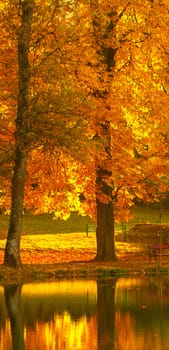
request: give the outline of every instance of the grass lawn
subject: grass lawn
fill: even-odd
[[[5,243],[9,217],[2,215],[0,217],[0,284],[19,282],[25,282],[36,279],[77,278],[89,278],[94,277],[126,274],[144,274],[158,271],[152,262],[150,267],[148,261],[148,257],[145,246],[148,243],[141,244],[142,239],[131,242],[116,242],[116,250],[118,257],[118,261],[102,263],[93,261],[96,253],[96,240],[95,233],[90,232],[87,237],[85,232],[86,224],[92,222],[90,218],[80,216],[73,212],[68,220],[53,220],[51,215],[43,215],[33,216],[28,213],[24,215],[23,232],[21,240],[21,258],[23,265],[23,269],[14,269],[3,266],[3,260]],[[127,229],[138,223],[150,222],[159,223],[159,208],[143,207],[135,209],[136,217],[128,223]],[[162,270],[169,274],[169,261],[168,257],[164,257],[162,264]],[[162,222],[169,222],[168,214],[166,209],[165,217],[163,213]],[[116,232],[118,233],[120,229],[120,225],[116,225]]]
[[[105,277],[109,278],[114,276],[139,275],[163,272],[169,274],[169,259],[165,256],[159,270],[154,265],[153,260],[149,266],[148,255],[145,248],[140,243],[122,242],[116,242],[117,261],[99,262],[94,260],[96,252],[96,243],[95,234],[91,232],[88,237],[83,233],[78,233],[64,234],[50,235],[28,235],[22,236],[21,243],[21,258],[23,266],[22,269],[16,269],[7,267],[3,265],[3,261],[5,240],[0,240],[0,284],[23,283],[36,280],[48,280],[73,278],[94,278]]]
[[[23,225],[23,235],[53,234],[64,233],[86,232],[86,224],[93,224],[91,218],[84,216],[79,215],[76,213],[72,213],[66,221],[61,219],[53,220],[53,216],[48,214],[40,215],[35,216],[30,213],[26,213],[24,216]],[[137,223],[141,222],[158,223],[160,222],[160,211],[158,207],[152,206],[139,206],[133,210],[135,215],[133,219],[126,223],[126,228],[127,230],[133,226]],[[0,214],[0,239],[6,238],[8,228],[9,216]],[[169,210],[165,209],[166,210],[162,210],[162,216],[161,221],[165,223],[169,223]],[[121,232],[122,228],[122,224],[115,224],[116,233]]]
[[[87,222],[88,224],[92,223],[92,221],[89,217],[85,216],[81,216],[73,212],[67,220],[56,219],[58,220],[53,220],[53,216],[48,214],[40,215],[32,215],[31,213],[27,213],[24,215],[23,222],[23,230],[22,234],[24,235],[28,235],[49,234],[68,233],[77,232],[85,232],[86,230],[86,226]],[[9,217],[10,216],[1,214],[0,217],[0,239],[2,239],[6,238],[7,231],[8,229]]]

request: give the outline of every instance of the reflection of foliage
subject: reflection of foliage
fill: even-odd
[[[25,298],[21,305],[24,322],[29,326],[34,325],[38,319],[41,322],[48,322],[53,320],[55,314],[61,314],[68,313],[70,316],[72,321],[80,319],[81,317],[85,315],[90,318],[95,314],[96,310],[96,299],[92,298],[88,298],[87,294],[83,296],[63,294],[61,292],[60,294],[47,296],[31,296],[31,299]],[[29,310],[29,312],[25,312],[25,310]]]

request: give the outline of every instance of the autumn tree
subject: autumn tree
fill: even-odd
[[[158,199],[158,194],[166,192],[167,184],[164,180],[168,171],[167,160],[168,147],[166,133],[162,130],[161,123],[168,130],[167,114],[168,98],[168,82],[167,63],[168,47],[167,40],[168,22],[167,17],[168,5],[164,0],[162,7],[158,2],[142,1],[92,1],[33,1],[7,1],[1,7],[1,29],[9,43],[7,50],[3,42],[4,53],[9,51],[7,68],[3,50],[1,50],[2,62],[1,72],[8,75],[3,80],[3,114],[8,118],[0,121],[3,126],[2,138],[4,145],[9,147],[9,159],[10,165],[13,158],[13,149],[15,144],[15,164],[12,183],[12,206],[8,236],[5,254],[5,264],[16,266],[21,264],[19,251],[23,210],[24,205],[36,212],[52,212],[63,215],[67,212],[73,200],[79,210],[83,209],[97,219],[97,260],[116,260],[114,238],[114,218],[121,215],[126,218],[129,208],[136,196],[145,200]],[[15,136],[13,133],[15,114],[17,115]],[[77,198],[81,192],[84,200],[80,203]],[[7,177],[3,191],[7,190],[9,183]],[[5,122],[8,128],[8,136],[5,137]],[[6,81],[10,82],[10,94]],[[1,153],[2,162],[5,153]]]
[[[95,61],[87,62],[90,67],[95,69],[98,79],[91,92],[95,99],[96,111],[93,124],[93,138],[97,146],[96,153],[95,172],[87,183],[95,181],[96,185],[97,254],[95,259],[104,260],[115,259],[114,241],[114,211],[120,211],[125,220],[129,206],[133,204],[135,198],[148,202],[156,200],[167,191],[168,185],[164,175],[168,173],[168,167],[165,156],[168,152],[168,148],[161,131],[161,121],[167,120],[165,111],[160,100],[165,101],[164,107],[168,105],[166,70],[167,49],[164,53],[164,42],[166,38],[168,5],[163,3],[163,16],[160,10],[161,5],[157,2],[131,3],[118,1],[110,3],[91,1],[91,13],[93,29],[93,40],[90,45],[95,53]],[[160,18],[160,26],[157,30],[159,20]],[[159,32],[163,36],[160,40]],[[156,115],[160,111],[160,118]],[[155,46],[158,41],[158,50]],[[87,192],[84,197],[88,197]]]
[[[18,55],[18,68],[16,64],[18,76],[14,76],[18,83],[17,115],[16,120],[15,141],[15,156],[12,183],[12,198],[10,220],[4,262],[7,265],[11,265],[17,267],[21,266],[20,253],[20,244],[24,206],[25,184],[28,191],[34,195],[34,200],[36,200],[36,187],[42,191],[42,186],[46,171],[40,179],[40,173],[37,169],[38,174],[26,182],[27,178],[33,174],[30,165],[35,151],[39,158],[39,167],[45,152],[48,163],[48,168],[47,173],[50,179],[50,169],[56,170],[54,157],[58,160],[60,155],[64,152],[77,158],[80,153],[79,151],[85,143],[87,139],[84,132],[86,121],[81,120],[81,114],[87,112],[87,106],[84,100],[81,104],[82,97],[80,93],[80,88],[75,90],[75,86],[65,62],[61,62],[62,56],[62,51],[60,54],[60,40],[62,38],[63,50],[67,51],[66,46],[69,46],[70,37],[72,29],[68,25],[66,28],[67,17],[64,11],[68,11],[64,5],[61,8],[59,2],[44,2],[42,8],[39,2],[27,1],[18,1],[18,8],[15,3],[10,3],[6,2],[2,10],[6,15],[6,32],[13,26],[15,33],[11,40],[10,31],[8,34],[8,39],[18,43],[17,47],[13,45],[13,53],[15,60]],[[47,188],[49,184],[46,179],[46,204],[41,201],[40,209],[46,210],[47,206],[50,212],[49,200],[53,203],[53,211],[56,207],[56,200],[53,194],[57,190],[63,188],[62,184],[63,180],[61,175],[59,182],[56,187],[52,181],[53,187]],[[66,87],[64,74],[59,72],[67,71]],[[65,185],[70,190],[74,185]],[[57,195],[57,203],[62,198]],[[59,174],[55,174],[55,178],[59,179]],[[37,208],[37,203],[35,202],[33,208]],[[61,38],[56,37],[59,31]],[[28,203],[27,199],[30,198],[28,194],[25,204]],[[65,175],[65,183],[68,177]],[[59,71],[57,64],[61,67]],[[26,172],[30,169],[29,174]],[[74,142],[76,138],[78,142]]]
[[[95,137],[98,139],[98,143],[102,144],[102,153],[96,151],[96,209],[97,227],[96,231],[97,245],[97,249],[96,260],[116,260],[114,226],[114,204],[116,201],[119,188],[115,187],[113,178],[114,176],[113,162],[114,158],[113,150],[115,143],[115,128],[121,126],[120,134],[118,134],[119,141],[123,131],[123,126],[127,133],[127,128],[119,110],[119,115],[115,114],[114,112],[118,113],[118,108],[115,104],[112,109],[112,103],[116,104],[116,98],[114,101],[114,92],[112,88],[112,83],[114,78],[115,63],[115,55],[117,50],[116,35],[116,23],[118,18],[117,9],[113,4],[110,7],[104,6],[104,4],[99,5],[98,1],[91,1],[91,9],[93,29],[94,49],[95,47],[97,58],[97,69],[100,75],[100,83],[93,92],[98,108],[96,112],[96,133]],[[131,141],[132,143],[132,136],[130,132]],[[118,145],[122,146],[123,142]]]

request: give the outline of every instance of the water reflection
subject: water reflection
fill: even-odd
[[[98,329],[97,335],[98,339],[98,350],[101,350],[106,349],[104,350],[114,349],[114,342],[115,320],[115,295],[116,279],[110,279],[106,280],[99,280],[97,283],[97,305],[98,313],[97,317]]]
[[[26,349],[37,350],[52,350],[56,349],[60,350],[67,349],[91,349],[91,344],[95,343],[97,327],[96,324],[97,286],[96,281],[63,281],[54,283],[43,283],[29,284],[21,286],[5,286],[4,289],[5,300],[3,297],[3,287],[0,288],[0,350],[17,350]],[[97,347],[92,348],[97,350]]]
[[[169,323],[169,277],[155,277],[153,278],[146,277],[142,278],[132,278],[104,279],[96,281],[64,281],[48,283],[39,283],[22,285],[16,285],[0,287],[0,350],[25,350],[29,349],[34,350],[134,350],[169,350],[169,337],[168,333]]]
[[[23,325],[23,320],[21,311],[20,307],[20,303],[21,285],[10,285],[4,287],[4,292],[6,304],[10,321],[11,329],[12,341],[13,345],[13,349],[24,350],[24,346]]]

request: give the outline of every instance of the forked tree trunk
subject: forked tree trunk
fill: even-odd
[[[27,124],[29,116],[29,97],[30,75],[30,69],[28,56],[29,50],[29,42],[31,30],[32,18],[34,7],[34,0],[27,0],[23,1],[19,1],[19,9],[21,16],[21,24],[17,34],[18,46],[18,107],[16,121],[15,144],[15,163],[12,181],[12,189],[11,212],[7,240],[5,249],[4,264],[10,266],[17,267],[21,267],[20,250],[20,243],[22,228],[23,210],[24,194],[24,190],[26,171],[27,152],[28,147],[27,142]]]

